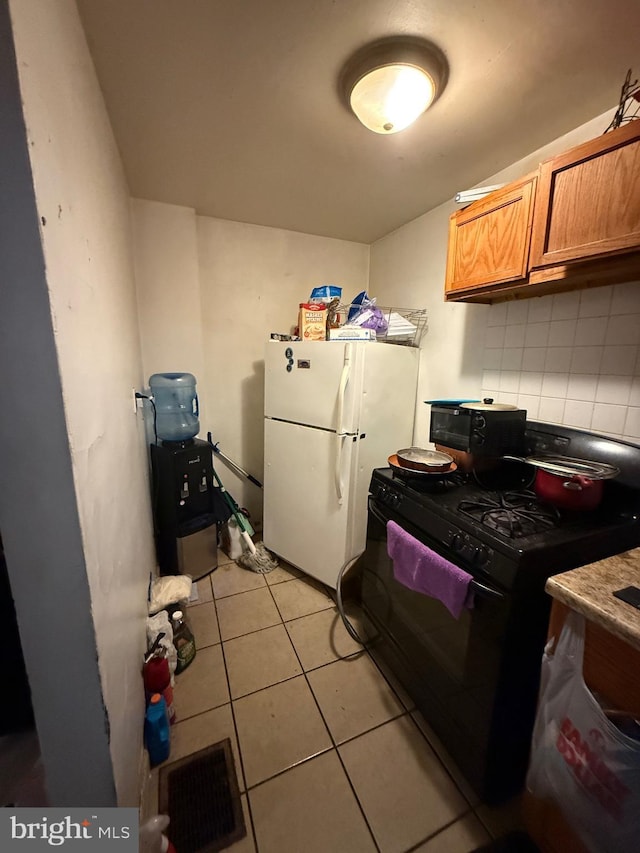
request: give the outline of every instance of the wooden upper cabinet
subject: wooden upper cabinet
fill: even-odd
[[[532,175],[505,187],[453,214],[450,219],[445,292],[447,298],[455,300],[471,289],[480,290],[502,283],[510,283],[524,280],[527,275],[534,200],[537,175]]]
[[[457,212],[450,218],[445,294],[447,301],[490,302],[520,297],[530,297],[574,289],[640,280],[640,120],[635,120],[540,164],[537,174],[512,183]]]
[[[640,247],[640,121],[633,121],[541,164],[539,174],[529,265],[532,270],[637,251]]]

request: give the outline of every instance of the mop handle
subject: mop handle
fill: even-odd
[[[214,453],[218,455],[228,464],[248,480],[261,489],[263,488],[262,483],[256,478],[245,470],[237,463],[232,460],[221,451],[218,446],[218,443],[214,444],[211,444]]]
[[[256,549],[254,544],[247,531],[243,518],[231,497],[227,492],[224,486],[212,465],[212,471],[213,477],[226,501],[234,517],[239,529],[241,536],[246,543],[248,549],[252,555],[255,555]],[[208,436],[209,443],[213,448],[210,432]]]
[[[213,476],[219,487],[234,517],[239,529],[240,534],[246,543],[248,549],[252,555],[256,553],[256,548],[247,530],[242,516],[235,507],[234,503],[214,470],[213,471]]]

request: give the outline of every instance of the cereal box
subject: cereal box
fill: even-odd
[[[326,340],[326,331],[327,311],[326,306],[316,303],[301,303],[299,307],[299,335],[302,341]]]

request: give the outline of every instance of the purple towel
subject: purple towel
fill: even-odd
[[[456,619],[460,617],[462,610],[473,606],[473,594],[469,586],[472,576],[417,540],[393,521],[388,521],[387,526],[387,551],[393,562],[394,577],[398,582],[411,589],[437,599],[442,602]]]

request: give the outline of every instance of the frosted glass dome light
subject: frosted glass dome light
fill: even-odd
[[[384,66],[373,70],[360,79],[355,85],[349,98],[352,110],[365,127],[377,133],[386,134],[395,133],[404,129],[413,123],[432,103],[435,93],[435,83],[428,73],[421,69],[410,65],[397,64]]]
[[[343,70],[341,84],[346,103],[363,125],[372,131],[381,134],[394,134],[410,126],[433,102],[439,95],[445,84],[448,71],[446,60],[442,51],[424,40],[410,37],[391,37],[364,47],[351,58]]]

